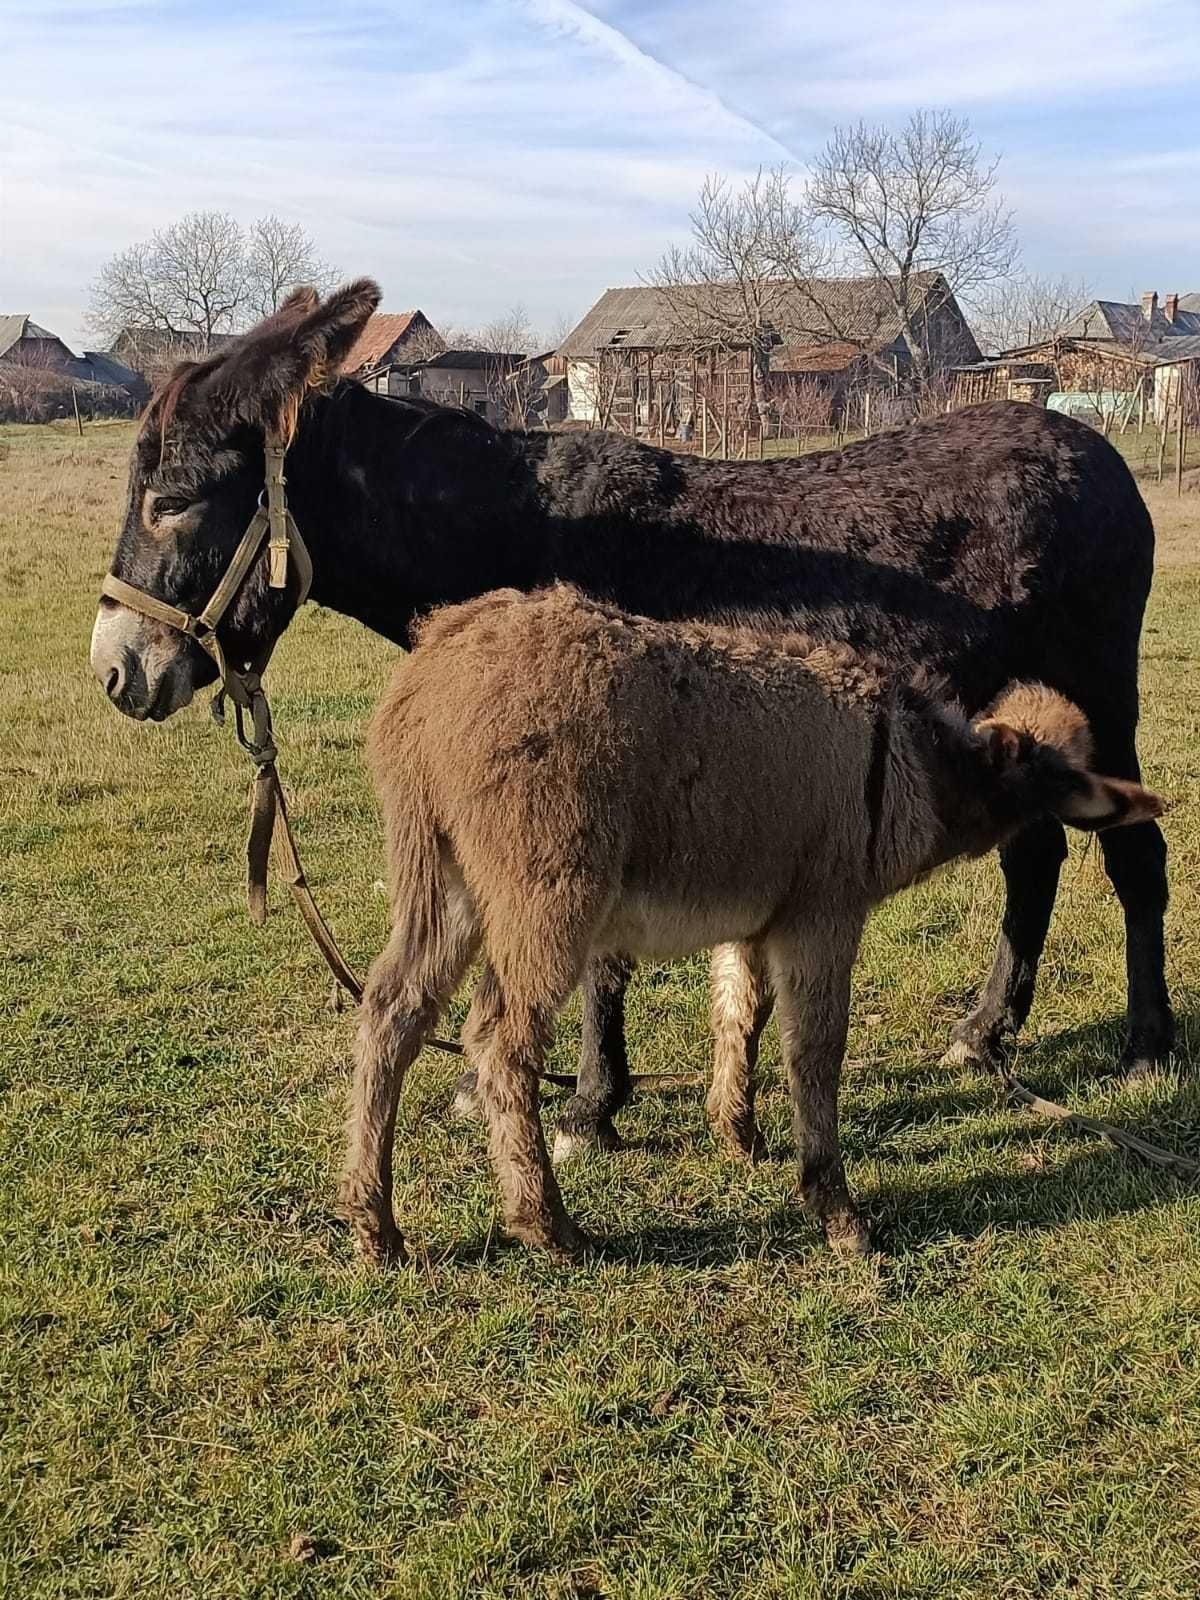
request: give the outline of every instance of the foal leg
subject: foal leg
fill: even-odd
[[[630,1075],[625,1040],[625,996],[635,963],[628,958],[609,956],[589,960],[582,983],[582,1043],[576,1092],[567,1103],[560,1117],[554,1145],[554,1161],[561,1162],[588,1149],[620,1150],[622,1142],[611,1117],[628,1102],[631,1094]]]
[[[843,1256],[863,1255],[870,1249],[869,1230],[852,1202],[845,1178],[838,1133],[838,1093],[848,1025],[850,978],[863,920],[855,914],[849,923],[815,920],[770,940],[769,957],[778,1006],[781,1042],[789,1073],[801,1191],[805,1206],[821,1224],[831,1248]]]
[[[713,1075],[706,1108],[715,1135],[729,1153],[749,1160],[762,1154],[762,1139],[754,1120],[755,1076],[760,1035],[769,1017],[773,1002],[766,960],[761,944],[742,943],[717,946],[711,955],[710,978],[714,1056]]]
[[[506,1230],[517,1239],[549,1250],[560,1257],[578,1258],[589,1242],[566,1212],[545,1143],[539,1110],[540,1068],[556,1007],[515,1006],[508,1000],[494,970],[489,965],[481,979],[464,1034],[464,1045],[477,1065],[477,1091],[488,1123],[490,1155],[501,1195]]]
[[[413,952],[408,928],[397,928],[371,968],[365,985],[356,1044],[346,1162],[340,1189],[340,1212],[350,1223],[363,1255],[380,1264],[405,1260],[402,1237],[396,1225],[392,1207],[394,1126],[403,1078],[433,1028],[478,947],[478,936],[470,918],[464,914],[457,922],[447,917],[450,931],[442,950]]]
[[[1049,818],[1022,831],[999,851],[1006,895],[1002,926],[991,972],[974,1010],[953,1031],[951,1046],[942,1058],[947,1066],[970,1063],[989,1068],[1000,1061],[1006,1040],[1017,1034],[1027,1017],[1033,1001],[1038,966],[1054,906],[1061,867],[1067,855],[1066,834],[1061,824]]]

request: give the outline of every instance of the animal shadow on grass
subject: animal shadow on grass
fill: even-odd
[[[912,1184],[912,1151],[896,1152],[908,1169],[904,1181],[891,1181],[884,1152],[881,1187],[863,1196],[876,1247],[893,1255],[949,1238],[968,1240],[988,1231],[1055,1229],[1067,1223],[1150,1210],[1200,1188],[1200,1183],[1152,1166],[1098,1138],[1080,1134],[1015,1106],[1002,1123],[964,1129],[964,1119],[1005,1111],[1008,1101],[999,1078],[982,1071],[974,1082],[950,1081],[947,1069],[935,1066],[901,1074],[912,1086],[843,1118],[843,1144],[850,1167],[879,1153],[881,1145],[915,1129],[946,1130],[947,1140],[915,1156],[918,1164],[948,1163],[968,1149],[995,1149],[999,1168],[1005,1150],[1018,1145],[1028,1152],[1028,1169]],[[798,1201],[760,1214],[697,1225],[650,1225],[598,1240],[602,1256],[612,1260],[700,1266],[722,1265],[762,1255],[778,1259],[801,1258],[825,1247]],[[1187,1043],[1200,1036],[1200,1011],[1181,1014],[1176,1071],[1148,1081],[1149,1099],[1139,1110],[1110,1112],[1109,1119],[1146,1139],[1200,1160],[1200,1084],[1190,1076]],[[1110,1063],[1114,1079],[1122,1038],[1120,1022],[1108,1021],[1066,1030],[1022,1052],[1012,1067],[1036,1091],[1069,1105],[1075,1104],[1081,1063]],[[683,1130],[632,1140],[629,1148],[672,1157],[692,1144]],[[773,1141],[767,1160],[795,1159],[790,1143]],[[1056,1147],[1045,1171],[1040,1149],[1045,1140]],[[1075,1147],[1062,1160],[1061,1140]]]

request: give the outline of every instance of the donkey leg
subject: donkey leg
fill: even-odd
[[[1150,822],[1103,831],[1099,836],[1107,873],[1121,905],[1125,922],[1128,995],[1127,1040],[1121,1062],[1123,1070],[1133,1073],[1151,1071],[1171,1053],[1175,1039],[1175,1024],[1166,983],[1163,925],[1168,899],[1166,844],[1158,824]],[[1140,770],[1131,724],[1113,732],[1102,718],[1092,717],[1095,746],[1094,770],[1119,778],[1140,781]]]
[[[1033,1001],[1037,971],[1055,901],[1061,867],[1067,853],[1065,831],[1059,822],[1047,819],[1024,830],[1000,850],[1000,862],[1005,882],[1005,911],[992,969],[974,1010],[953,1031],[951,1045],[943,1057],[943,1064],[950,1066],[971,1062],[989,1068],[1001,1058],[1006,1040],[1017,1033],[1027,1017]]]
[[[765,957],[761,945],[746,943],[717,946],[712,953],[710,973],[714,1051],[713,1077],[707,1100],[707,1112],[716,1137],[730,1154],[752,1160],[763,1153],[763,1143],[754,1119],[755,1074],[760,1036],[772,1010],[773,1000]]]
[[[392,1205],[394,1126],[404,1076],[433,1028],[478,945],[475,931],[464,921],[457,925],[443,950],[413,953],[408,930],[395,930],[385,950],[372,965],[364,991],[356,1043],[346,1162],[340,1189],[339,1211],[350,1223],[362,1254],[381,1264],[404,1259],[403,1239],[395,1223]]]
[[[554,1147],[554,1160],[559,1163],[589,1149],[616,1150],[623,1144],[613,1124],[613,1115],[627,1103],[631,1095],[630,1074],[625,1041],[625,994],[635,965],[631,959],[607,956],[588,961],[582,984],[583,1027],[577,1091],[566,1104],[559,1120]]]
[[[500,1191],[506,1230],[515,1238],[573,1260],[580,1256],[590,1242],[566,1212],[544,1139],[539,1108],[539,1070],[555,1009],[511,1006],[494,971],[489,966],[480,984],[463,1039],[477,1065],[478,1093],[488,1123],[490,1154]]]
[[[769,954],[779,1013],[781,1044],[789,1072],[801,1191],[806,1208],[821,1223],[830,1246],[843,1256],[864,1255],[870,1248],[869,1230],[850,1197],[841,1156],[838,1125],[838,1094],[847,1033],[851,974],[863,919],[853,912],[849,921],[815,920],[771,940]]]

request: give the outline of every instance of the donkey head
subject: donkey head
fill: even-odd
[[[148,407],[132,456],[127,509],[112,566],[113,574],[154,597],[197,616],[208,601],[255,512],[265,479],[264,438],[269,432],[291,440],[305,395],[333,384],[352,345],[380,300],[379,287],[363,278],[320,300],[314,289],[297,289],[274,314],[209,359],[179,366]],[[187,704],[217,674],[213,661],[193,640],[169,626],[103,597],[92,634],[91,664],[114,705],[132,718],[162,720]],[[283,591],[267,587],[265,554],[250,572],[218,630],[228,661],[239,666],[262,658],[290,619],[296,603],[295,577]]]

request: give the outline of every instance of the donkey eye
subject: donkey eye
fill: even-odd
[[[171,496],[157,496],[154,500],[152,509],[154,518],[165,516],[172,516],[181,514],[189,509],[191,502],[186,498]]]

